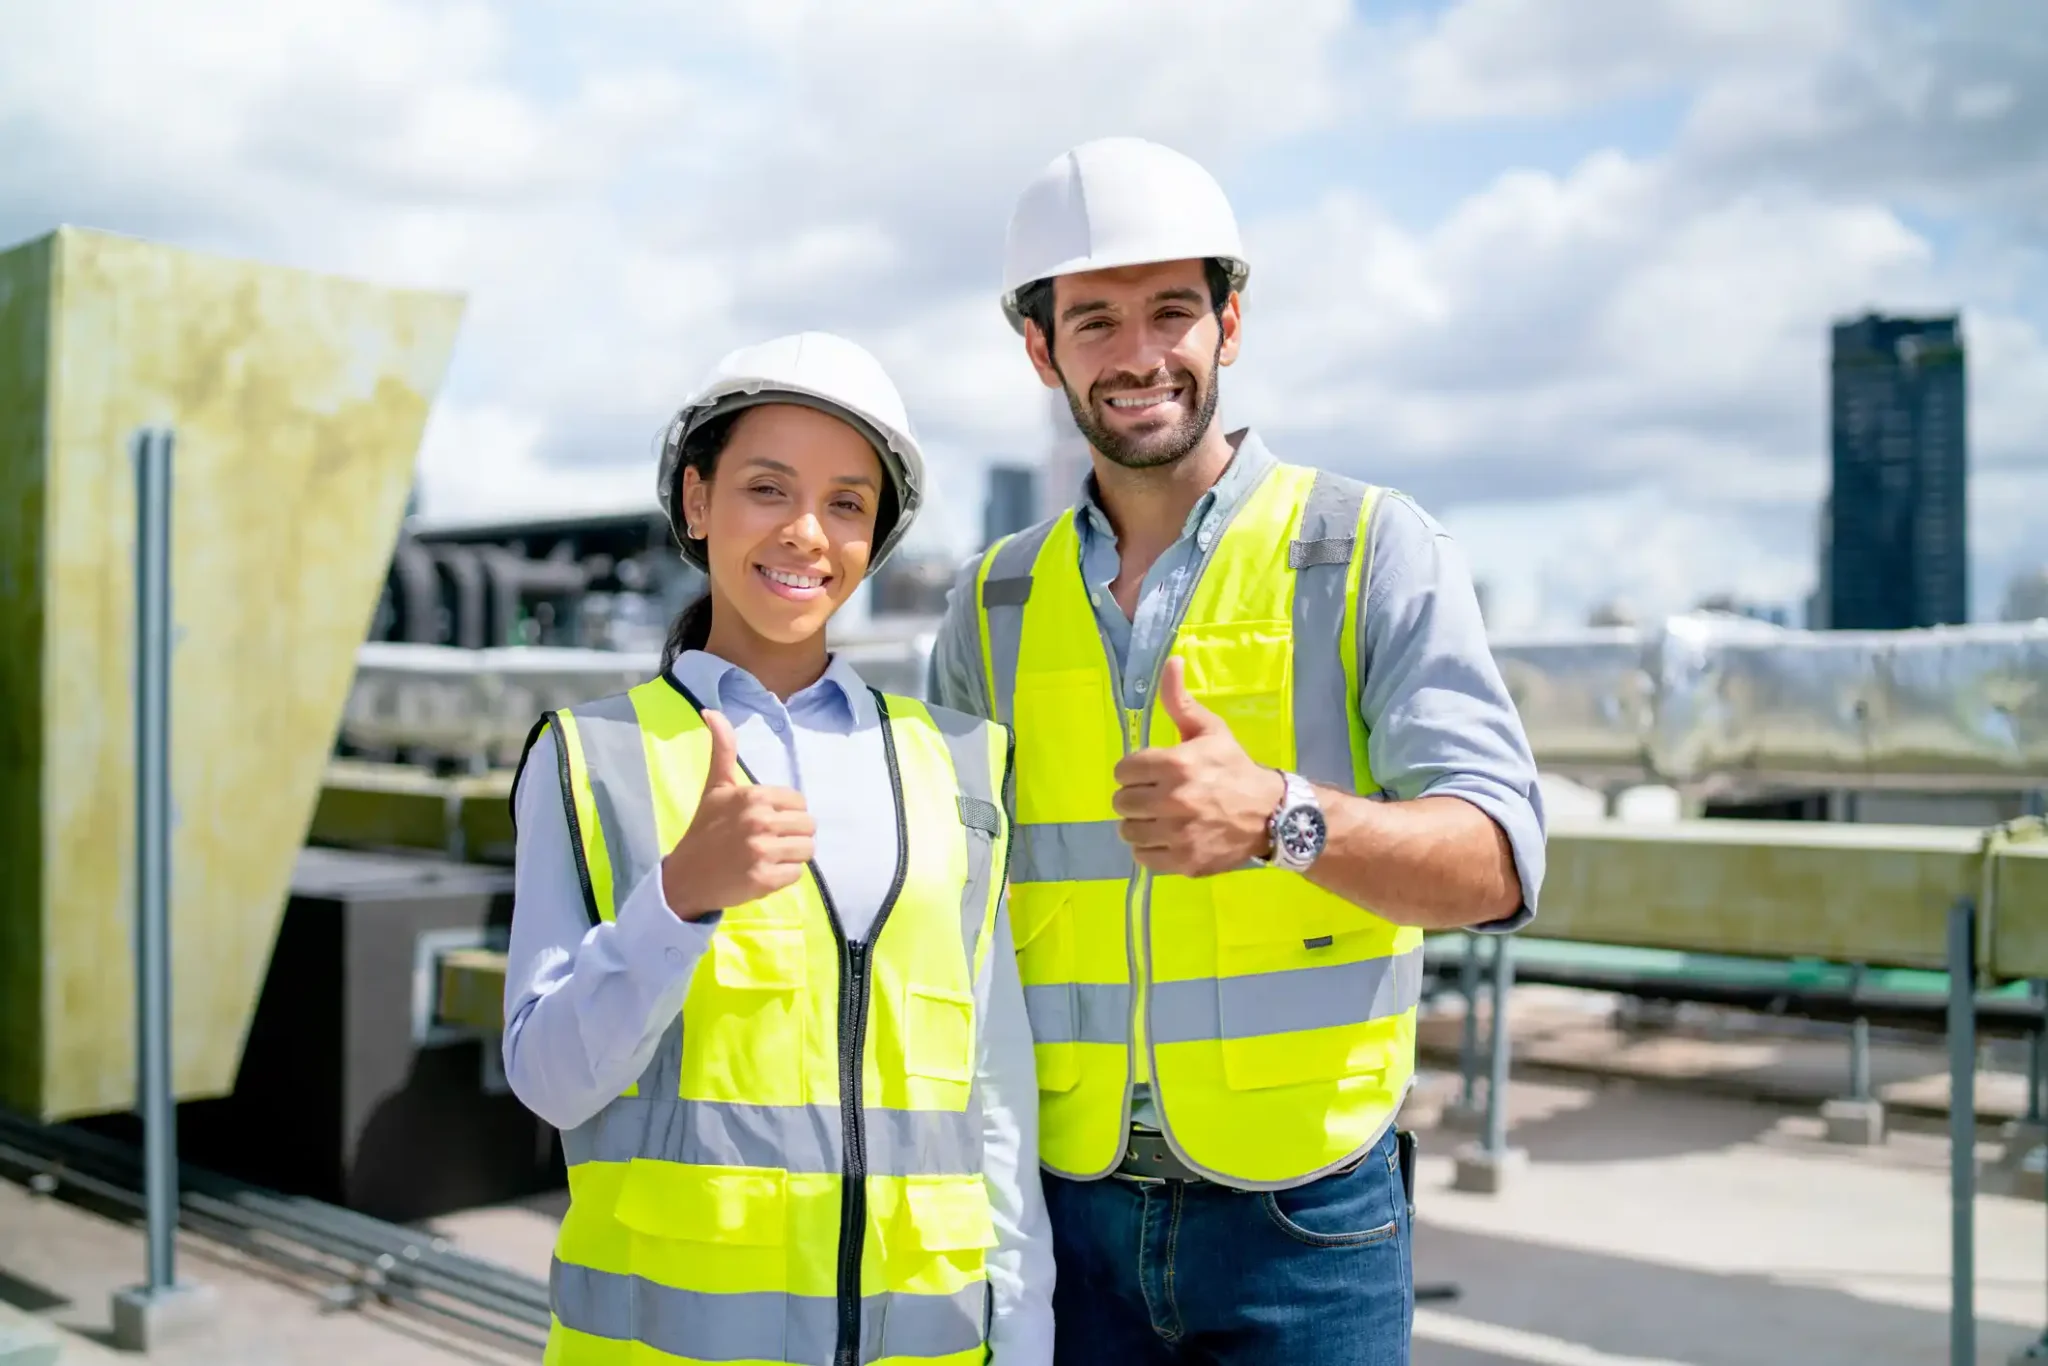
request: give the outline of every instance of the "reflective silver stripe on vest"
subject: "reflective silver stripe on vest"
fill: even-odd
[[[993,719],[1011,725],[1025,603],[1029,596],[1033,567],[1056,522],[1050,521],[1011,536],[996,549],[982,584],[981,601],[987,616],[990,659],[995,695],[990,699]]]
[[[1399,1015],[1420,1002],[1424,958],[1420,948],[1392,957],[1281,972],[1154,983],[1150,1000],[1151,1037],[1158,1045],[1244,1038],[1366,1023]]]
[[[630,696],[621,694],[568,709],[576,723],[594,803],[611,868],[613,913],[652,867],[658,846],[645,746],[638,717]]]
[[[969,874],[962,891],[960,904],[963,941],[971,970],[987,911],[996,870],[993,844],[1001,823],[1001,797],[994,789],[986,722],[939,706],[927,708],[946,745],[961,796],[969,803],[978,803],[982,810],[963,804],[961,810],[961,834],[965,841]]]
[[[840,1328],[836,1298],[775,1292],[717,1293],[678,1289],[643,1279],[555,1261],[550,1272],[550,1303],[563,1326],[602,1339],[642,1342],[662,1352],[695,1360],[821,1363],[832,1361]],[[861,1360],[866,1363],[886,1357],[939,1357],[980,1348],[988,1290],[986,1281],[978,1281],[950,1296],[890,1292],[863,1297]]]
[[[1011,858],[1010,880],[1011,884],[1046,883],[1128,879],[1136,872],[1132,853],[1119,834],[1119,823],[1113,820],[1092,822],[1048,822],[1019,824],[1014,831],[1015,846]]]
[[[1130,986],[1120,983],[1028,984],[1024,989],[1026,1008],[1035,1044],[1086,1043],[1122,1045],[1126,1042],[1132,996]]]
[[[842,1170],[842,1115],[838,1105],[773,1106],[630,1095],[616,1099],[590,1121],[563,1135],[564,1157],[571,1166],[590,1161],[625,1162],[637,1157],[700,1165],[780,1168],[799,1173],[832,1174]],[[864,1109],[867,1170],[878,1176],[965,1175],[979,1171],[980,1117],[972,1112]]]
[[[1292,625],[1294,639],[1293,702],[1297,771],[1310,781],[1353,794],[1358,790],[1351,749],[1352,705],[1347,693],[1342,652],[1351,645],[1342,632],[1347,580],[1355,555],[1359,516],[1368,489],[1363,483],[1318,471],[1304,503],[1296,540],[1289,546],[1289,562],[1295,573]]]

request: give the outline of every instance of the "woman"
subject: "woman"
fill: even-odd
[[[1034,1060],[1002,897],[1008,838],[1006,730],[869,688],[826,648],[826,622],[900,540],[922,502],[923,463],[897,390],[869,353],[836,336],[807,332],[729,354],[666,430],[657,493],[687,560],[707,571],[710,591],[675,622],[659,677],[624,694],[542,717],[515,778],[517,873],[503,1045],[506,1074],[520,1100],[561,1130],[572,1196],[555,1248],[548,1361],[945,1362],[1049,1363],[1051,1259],[1036,1165]]]

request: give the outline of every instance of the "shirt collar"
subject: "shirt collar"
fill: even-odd
[[[1236,452],[1220,478],[1192,506],[1184,523],[1182,537],[1193,535],[1211,518],[1218,524],[1232,515],[1276,461],[1255,431],[1247,427],[1230,435]],[[1096,476],[1091,468],[1083,477],[1077,506],[1085,526],[1114,544],[1115,533],[1097,495]]]
[[[761,713],[784,708],[782,703],[748,671],[704,650],[687,650],[678,655],[670,671],[676,682],[707,707]],[[880,720],[871,691],[850,663],[834,653],[820,679],[791,696],[785,709],[793,715],[810,715],[861,728]]]

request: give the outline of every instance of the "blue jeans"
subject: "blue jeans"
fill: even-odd
[[[1204,1183],[1134,1182],[1113,1177],[1087,1183],[1043,1178],[1057,1256],[1055,1366],[1144,1366],[1148,1363],[1208,1363],[1214,1366],[1407,1366],[1413,1305],[1409,1221],[1393,1131],[1355,1166],[1295,1190],[1270,1193],[1238,1191]]]

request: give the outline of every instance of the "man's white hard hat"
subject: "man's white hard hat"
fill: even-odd
[[[1219,258],[1229,273],[1231,290],[1243,290],[1249,274],[1234,213],[1219,183],[1197,162],[1176,150],[1135,137],[1110,137],[1083,143],[1053,159],[1025,189],[1010,220],[1006,241],[1002,304],[1013,327],[1022,334],[1025,322],[1017,307],[1018,290],[1036,281],[1081,272],[1186,259]]]
[[[847,421],[873,444],[898,502],[897,518],[885,538],[872,548],[868,572],[878,569],[904,536],[921,504],[925,473],[922,455],[901,395],[877,359],[861,346],[837,335],[814,331],[786,336],[734,350],[719,361],[669,423],[663,437],[657,476],[657,496],[686,561],[707,570],[704,542],[687,536],[681,512],[681,471],[690,438],[712,420],[764,403],[798,403]]]

